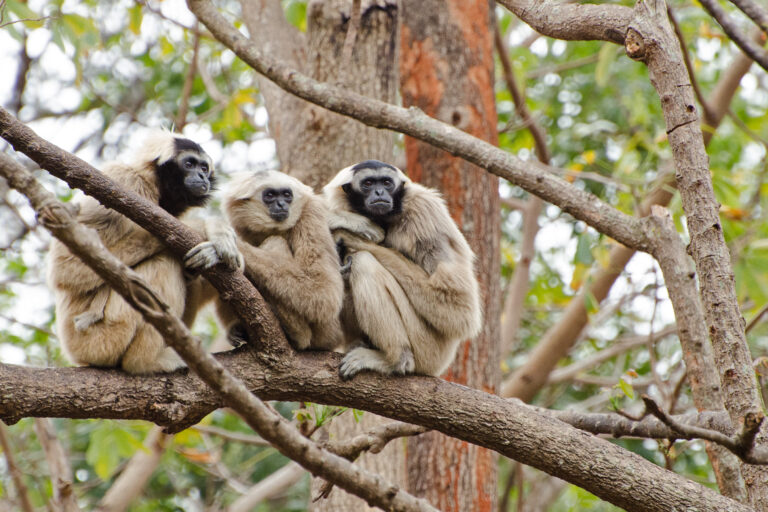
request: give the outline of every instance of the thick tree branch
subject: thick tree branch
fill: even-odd
[[[268,56],[224,19],[212,4],[205,0],[189,0],[188,5],[202,23],[223,43],[254,69],[288,92],[333,111],[356,119],[370,126],[391,129],[430,143],[502,177],[553,204],[625,245],[644,251],[649,248],[642,230],[643,221],[619,212],[593,195],[580,190],[554,175],[557,170],[536,162],[526,162],[482,140],[428,116],[416,108],[405,109],[366,97],[329,84],[316,81]]]
[[[571,3],[549,0],[497,0],[499,4],[503,5],[540,34],[558,39],[571,40],[603,40],[623,44],[626,30],[632,17],[632,9],[622,6],[601,4],[599,5]]]
[[[323,449],[305,437],[288,422],[252,394],[243,382],[237,379],[211,355],[207,353],[200,340],[192,336],[180,318],[174,316],[141,276],[114,257],[101,243],[96,232],[76,222],[72,213],[49,192],[44,189],[27,170],[4,154],[0,154],[0,175],[6,178],[10,186],[28,197],[42,224],[77,256],[93,269],[155,328],[193,371],[231,407],[241,414],[247,423],[279,451],[315,474],[362,498],[371,504],[387,510],[419,512],[436,511],[426,501],[416,498],[384,481],[379,477],[354,466],[350,462]]]
[[[405,422],[421,425],[488,448],[576,484],[619,506],[632,510],[670,510],[676,503],[679,509],[697,506],[723,510],[748,510],[740,505],[660,468],[617,446],[569,428],[562,423],[534,412],[529,406],[437,379],[424,377],[385,378],[372,374],[362,374],[349,382],[339,381],[336,370],[341,357],[337,354],[297,353],[284,359],[270,361],[270,365],[246,352],[222,354],[218,359],[228,370],[243,380],[250,389],[264,400],[300,400],[358,408]],[[102,417],[161,421],[175,431],[191,417],[199,418],[221,405],[221,399],[195,376],[180,373],[137,378],[115,370],[108,371],[88,368],[37,369],[0,364],[0,419],[28,416]]]
[[[635,16],[627,33],[626,46],[628,56],[646,63],[651,82],[660,98],[676,169],[676,181],[681,197],[691,241],[688,250],[695,263],[700,285],[700,295],[724,396],[728,398],[725,405],[734,424],[741,424],[747,416],[758,417],[764,415],[762,402],[752,366],[752,360],[746,341],[743,322],[735,290],[733,272],[719,217],[719,205],[715,196],[704,143],[691,87],[680,50],[668,20],[665,2],[661,0],[648,0],[636,3]],[[742,470],[750,500],[755,504],[768,501],[768,486],[764,485],[766,469],[744,466]],[[758,437],[758,448],[765,442],[762,435]]]

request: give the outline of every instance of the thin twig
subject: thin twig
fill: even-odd
[[[197,66],[200,43],[200,37],[199,32],[195,32],[193,36],[193,54],[188,69],[183,86],[180,104],[175,124],[177,131],[181,132],[186,124],[190,97],[195,77],[197,73]]]
[[[16,488],[19,502],[21,503],[21,507],[24,512],[34,512],[29,496],[27,487],[23,480],[23,473],[18,466],[14,457],[7,434],[8,430],[4,423],[0,421],[0,446],[5,457],[8,471],[10,474]]]

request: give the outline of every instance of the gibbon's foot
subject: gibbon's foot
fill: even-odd
[[[229,330],[227,336],[228,341],[234,348],[238,348],[248,343],[249,337],[244,325],[241,323],[235,323]]]
[[[410,348],[405,348],[401,354],[400,360],[394,369],[393,373],[400,375],[405,375],[413,373],[415,369],[415,362],[413,353]]]
[[[339,368],[339,374],[341,379],[346,381],[351,379],[360,372],[365,370],[369,370],[386,375],[405,375],[409,373],[413,373],[415,366],[413,355],[410,349],[405,349],[402,354],[399,363],[394,367],[385,359],[381,351],[374,349],[360,347],[352,350],[345,355]]]
[[[75,328],[77,332],[83,332],[89,328],[92,325],[104,319],[103,309],[96,312],[86,312],[79,315],[75,316],[73,320]]]

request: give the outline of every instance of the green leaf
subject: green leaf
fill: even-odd
[[[143,16],[141,5],[137,4],[129,9],[128,16],[129,14],[129,28],[134,34],[139,35]]]
[[[631,399],[634,399],[635,395],[634,393],[633,386],[622,376],[619,380],[615,387],[621,390],[624,394],[626,396]]]

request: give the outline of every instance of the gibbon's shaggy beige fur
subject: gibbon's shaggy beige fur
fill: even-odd
[[[139,374],[168,371],[181,367],[183,363],[171,348],[167,347],[159,333],[117,293],[104,283],[98,275],[75,256],[59,240],[53,240],[48,261],[47,280],[54,293],[56,309],[56,328],[65,354],[74,364],[106,367],[121,367],[128,372]],[[86,196],[79,200],[78,221],[96,230],[107,249],[142,276],[168,305],[174,314],[192,318],[200,305],[187,301],[187,283],[181,264],[157,238],[121,214],[99,204],[94,198]],[[211,171],[207,186],[213,181],[210,159],[203,151],[177,150],[178,139],[200,148],[183,137],[157,130],[136,154],[135,164],[110,163],[102,171],[122,187],[158,205],[161,200],[161,181],[174,178],[160,176],[156,169],[180,155],[195,155],[196,161]],[[212,228],[219,240],[226,241],[220,227],[194,220],[190,226],[202,233]],[[228,261],[236,260],[236,248],[232,232],[230,246],[218,246]],[[208,189],[194,199],[201,205],[209,194]],[[185,211],[189,205],[180,204],[175,205]]]
[[[359,345],[347,353],[340,368],[341,377],[347,379],[365,369],[387,374],[409,374],[440,375],[452,361],[459,343],[477,335],[481,329],[482,318],[478,284],[473,269],[474,255],[465,239],[450,216],[444,201],[438,192],[413,182],[397,168],[375,161],[368,161],[342,170],[323,190],[335,237],[343,242],[349,254],[344,266],[348,267],[347,284],[348,294],[342,315],[348,345]],[[356,193],[360,199],[362,179],[390,177],[398,188],[394,191],[395,209],[391,215],[374,223],[357,200],[357,212],[353,206]],[[385,235],[380,245],[376,243],[379,230]]]
[[[239,236],[238,245],[246,264],[246,274],[273,308],[287,336],[297,349],[333,349],[340,345],[342,340],[339,316],[343,298],[343,282],[334,243],[328,228],[327,213],[323,202],[310,188],[294,178],[278,171],[261,171],[256,173],[240,174],[230,183],[224,195],[224,208],[230,224]],[[292,191],[292,197],[285,220],[275,219],[262,198],[267,189]],[[222,322],[230,328],[237,323],[237,318],[219,301],[219,312]]]

